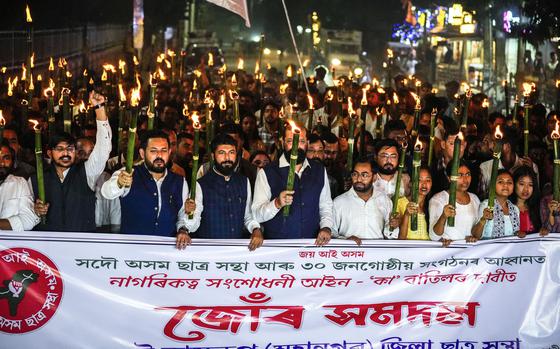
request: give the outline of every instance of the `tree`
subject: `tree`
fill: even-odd
[[[522,13],[529,19],[528,23],[522,24],[518,27],[517,31],[518,35],[533,45],[536,46],[554,37],[560,36],[560,1],[556,0],[526,0],[522,6]]]

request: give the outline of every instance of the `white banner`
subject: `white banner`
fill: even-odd
[[[206,0],[209,2],[215,4],[228,10],[242,17],[245,21],[246,27],[251,27],[250,23],[249,14],[247,6],[247,0]]]
[[[560,233],[546,237],[508,238],[471,244],[455,242],[447,249],[433,242],[393,241],[366,241],[360,248],[352,242],[335,240],[327,247],[315,248],[310,240],[269,240],[255,252],[249,252],[243,240],[199,240],[182,252],[175,249],[173,239],[150,237],[101,234],[47,233],[34,232],[22,233],[0,232],[0,348],[143,348],[346,349],[420,349],[472,349],[557,348],[560,344]]]

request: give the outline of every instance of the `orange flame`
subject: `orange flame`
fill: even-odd
[[[237,84],[237,79],[235,74],[233,74],[231,78],[231,84],[234,86],[238,85]]]
[[[191,115],[191,119],[193,123],[193,128],[195,129],[199,129],[201,128],[201,124],[199,120],[199,118],[198,111],[193,111]]]
[[[314,107],[313,102],[313,98],[309,93],[307,96],[308,99],[309,109],[313,109]]]
[[[176,55],[176,53],[170,49],[167,50],[167,55],[171,57],[175,57]]]
[[[122,75],[126,74],[125,73],[126,62],[123,60],[119,59],[118,65]]]
[[[2,110],[0,110],[0,126],[4,127],[5,125],[5,120],[2,114]]]
[[[119,98],[122,103],[125,103],[127,99],[123,87],[122,83],[120,83],[118,84],[119,94]]]
[[[379,81],[375,78],[373,78],[371,82],[374,87],[378,87],[379,85]]]
[[[133,62],[135,66],[138,66],[140,64],[137,57],[134,55],[133,58]]]
[[[89,76],[88,75],[87,69],[84,69],[82,75],[85,77]]]
[[[25,64],[22,63],[22,68],[21,81],[25,81],[26,80],[26,76],[27,70]]]
[[[114,65],[107,63],[103,64],[102,66],[105,71],[111,71],[112,73],[116,73],[116,69]]]
[[[182,111],[183,116],[187,117],[189,112],[188,105],[185,103],[184,103]]]
[[[105,69],[102,74],[101,79],[103,81],[107,81],[107,72]]]
[[[53,80],[52,81],[52,77],[49,82],[49,87],[45,88],[43,93],[46,98],[53,97],[54,97],[54,92],[55,84]]]
[[[524,82],[522,85],[523,91],[523,95],[524,97],[528,97],[534,89],[536,87],[534,83],[532,83]]]
[[[503,134],[500,128],[500,125],[497,125],[496,128],[494,135],[494,138],[497,139],[501,139],[503,138]]]
[[[63,105],[64,100],[63,98],[64,96],[68,96],[70,93],[70,89],[65,87],[63,87],[61,91],[61,95],[58,102],[59,105]]]
[[[292,67],[290,64],[287,68],[286,75],[289,79],[290,78],[293,76],[293,72]]]
[[[416,109],[418,110],[421,109],[421,101],[418,95],[412,92],[410,92],[410,93],[414,99],[416,103],[415,108]]]
[[[33,52],[30,58],[30,68],[34,68],[34,62],[35,56],[34,52]]]
[[[470,85],[466,82],[462,82],[461,84],[461,88],[466,94],[470,89],[471,91]]]
[[[162,69],[160,68],[158,68],[158,76],[160,80],[166,80],[166,76]]]
[[[139,105],[141,97],[140,92],[140,88],[138,87],[134,88],[133,88],[131,93],[130,100],[130,104],[132,107],[136,107]]]
[[[227,108],[226,100],[226,96],[225,93],[222,93],[220,96],[219,106],[220,110],[225,111]]]
[[[351,117],[356,114],[354,109],[353,106],[351,97],[349,97],[347,98],[348,104],[348,113],[350,117]]]
[[[286,84],[281,84],[279,88],[280,94],[283,95],[286,93],[286,90],[289,85],[290,84],[284,83]]]
[[[34,90],[35,86],[34,88],[33,74],[31,72],[30,77],[30,82],[28,88],[30,91]]]
[[[327,91],[327,95],[326,97],[327,101],[332,101],[334,99],[334,95],[332,91],[333,90],[329,90]]]
[[[551,133],[551,139],[555,140],[559,140],[560,138],[560,123],[557,119],[556,123],[555,128]]]
[[[394,104],[398,104],[399,103],[399,99],[397,94],[395,93],[393,93],[393,102]]]
[[[367,90],[368,90],[367,88],[363,88],[362,91],[362,98],[360,104],[365,106],[366,105],[368,104],[367,97]]]
[[[258,61],[256,61],[255,66],[254,74],[256,75],[257,74],[260,72],[260,66]]]
[[[301,130],[296,124],[293,120],[288,120],[288,122],[290,126],[292,132],[295,133],[300,133],[301,131]]]
[[[28,5],[26,5],[25,14],[26,12],[26,22],[28,23],[32,23],[33,20],[32,19],[31,12],[30,14],[30,9]]]
[[[237,69],[239,70],[243,70],[244,68],[244,60],[241,58],[239,58],[238,61]]]
[[[83,100],[81,101],[80,102],[79,107],[78,109],[80,113],[86,113],[87,111],[87,109]]]
[[[0,70],[2,73],[3,74],[5,74],[7,70],[7,67],[5,66],[3,66]]]
[[[378,87],[377,90],[378,93],[381,94],[385,94],[386,92],[382,87]]]
[[[50,71],[54,71],[54,64],[53,59],[51,56],[50,59],[48,69]]]
[[[415,82],[415,86],[417,87],[421,87],[422,83],[420,80],[418,80]]]
[[[389,48],[387,50],[387,58],[393,58],[393,50]]]
[[[28,121],[32,124],[33,124],[33,130],[36,132],[40,131],[39,123],[38,121],[33,119],[29,119]]]
[[[197,80],[196,79],[194,80],[193,81],[192,89],[194,90],[197,90],[198,88]]]
[[[208,60],[207,62],[208,66],[212,67],[214,64],[214,60],[213,55],[210,51],[208,54]]]
[[[559,88],[560,88],[560,80],[556,80],[556,87]]]
[[[230,99],[235,100],[237,100],[239,98],[239,94],[235,91],[233,90],[229,90],[229,95]]]
[[[166,68],[169,69],[171,69],[172,66],[170,61],[166,59],[164,59],[165,65],[166,63]]]
[[[71,78],[72,77],[72,73],[70,71],[66,71],[66,74],[67,78]]]
[[[488,107],[489,109],[490,104],[488,99],[486,98],[485,98],[482,103],[482,107],[487,109]]]

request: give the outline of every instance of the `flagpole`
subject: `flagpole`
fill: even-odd
[[[301,70],[305,88],[307,92],[308,96],[310,93],[304,68],[302,63],[297,45],[295,39],[290,20],[287,8],[285,2],[285,0],[282,0],[282,2],[287,22],[292,41],[293,45],[295,51],[299,66]]]

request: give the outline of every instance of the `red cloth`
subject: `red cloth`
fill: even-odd
[[[534,232],[534,227],[530,219],[529,211],[520,211],[520,231],[522,232],[531,233],[529,232]]]

